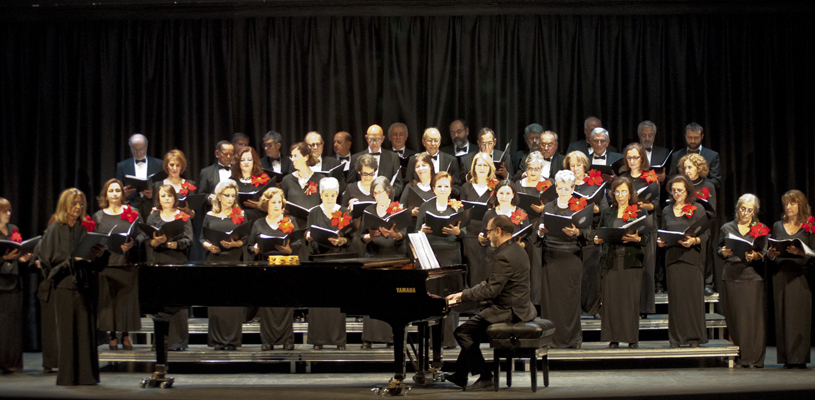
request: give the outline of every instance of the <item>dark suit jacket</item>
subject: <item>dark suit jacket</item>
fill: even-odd
[[[455,144],[451,144],[440,148],[440,152],[455,156]],[[468,153],[466,154],[471,154],[479,151],[479,149],[478,145],[472,142],[469,142]],[[465,155],[461,156],[462,157]]]
[[[565,156],[559,153],[555,153],[552,158],[552,164],[550,168],[550,172],[549,176],[545,176],[543,177],[553,179],[558,171],[565,169],[569,168],[564,168],[563,163],[565,159]],[[526,159],[524,158],[521,162],[520,166],[513,179],[515,181],[522,179],[522,175],[526,172]]]
[[[200,172],[198,181],[199,183],[197,193],[208,194],[214,193],[215,188],[220,181],[220,177],[217,160],[216,163],[207,167],[203,168]]]
[[[473,159],[477,153],[470,153],[459,158],[460,178],[461,182],[467,182],[466,177],[470,170]],[[512,159],[510,153],[507,154],[504,160],[505,166],[507,170],[507,177],[498,179],[513,178],[514,176],[514,171]],[[492,159],[495,160],[501,157],[503,150],[493,149]]]
[[[459,167],[459,163],[455,156],[440,151],[438,152],[439,162],[439,171],[435,172],[446,171],[453,177],[453,186],[451,192],[451,197],[458,198],[461,186]],[[405,182],[411,182],[414,178],[416,154],[410,158],[407,169],[407,174],[405,178]]]
[[[400,163],[398,155],[391,151],[385,149],[381,149],[378,172],[378,176],[383,176],[393,180],[394,198],[400,198],[403,187],[403,180],[400,171]],[[356,163],[360,156],[368,153],[367,149],[363,151],[352,155],[348,173],[348,183],[356,182],[361,179],[355,167]]]
[[[135,161],[132,157],[116,164],[115,178],[124,183],[125,175],[135,175]],[[147,163],[147,176],[160,172],[163,168],[163,160],[148,156],[146,157]],[[137,198],[140,198],[139,193],[135,193],[126,199],[130,202],[137,202]]]
[[[574,142],[570,143],[565,154],[568,154],[573,151],[581,151],[589,157],[589,150],[591,147],[587,141],[583,139],[581,139]],[[606,151],[609,152],[617,152],[617,148],[609,144]]]
[[[294,169],[290,159],[282,154],[282,152],[280,153],[281,159],[281,174],[284,176],[290,174]],[[262,168],[268,170],[272,170],[272,162],[271,158],[267,156],[263,156],[261,159]]]
[[[418,152],[405,146],[404,153],[401,157],[404,158],[409,158],[414,155],[418,153]],[[393,151],[392,148],[393,148],[391,145],[391,151]]]
[[[463,291],[461,299],[465,302],[490,301],[492,305],[478,313],[481,317],[492,323],[510,322],[514,320],[527,321],[534,320],[537,316],[537,312],[530,299],[530,261],[524,249],[514,240],[507,240],[496,249],[490,274],[487,280]]]
[[[720,170],[719,156],[718,152],[712,150],[702,146],[700,154],[707,162],[710,172],[707,178],[712,181],[717,190],[721,188],[721,184],[722,176]],[[669,175],[670,176],[678,174],[678,163],[681,158],[688,154],[686,147],[673,152]]]

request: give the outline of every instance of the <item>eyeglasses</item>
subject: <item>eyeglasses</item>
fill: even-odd
[[[489,228],[485,230],[486,235],[487,235],[491,234],[489,233],[495,230],[497,228],[493,228],[491,229]]]
[[[532,172],[540,172],[542,169],[542,167],[538,167],[536,168],[527,168],[527,171]]]
[[[376,172],[360,172],[360,175],[364,177],[371,177],[375,176]]]
[[[484,142],[481,142],[481,145],[491,146],[495,145],[495,141],[488,141]]]
[[[574,189],[570,187],[556,187],[556,191],[561,192],[570,192]]]
[[[527,140],[533,143],[538,143],[540,142],[540,138],[538,137],[532,137]]]
[[[440,143],[440,139],[426,139],[426,142],[429,144],[438,144]]]
[[[312,144],[307,144],[310,148],[315,149],[322,145],[322,143],[310,143]]]
[[[742,214],[750,214],[750,215],[754,213],[755,211],[755,209],[748,209],[744,207],[740,207],[739,210]]]
[[[376,191],[372,192],[373,196],[378,196],[383,194],[386,193],[385,191],[381,190],[380,191]]]
[[[625,190],[621,191],[616,191],[612,193],[616,196],[625,196],[629,194],[629,192]]]
[[[628,156],[625,158],[629,161],[637,161],[641,159],[641,157],[640,156],[628,157]]]
[[[671,192],[672,193],[676,195],[680,195],[686,193],[686,190],[684,189],[672,189]]]
[[[383,138],[366,138],[369,143],[378,143],[383,141]]]

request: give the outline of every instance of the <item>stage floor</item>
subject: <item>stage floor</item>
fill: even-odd
[[[513,386],[508,389],[502,372],[500,392],[463,392],[451,383],[438,383],[412,389],[407,396],[423,399],[472,398],[607,398],[611,397],[640,398],[692,398],[696,400],[711,398],[776,398],[781,399],[812,398],[815,393],[815,369],[799,370],[785,370],[775,363],[775,347],[767,347],[766,368],[757,370],[727,369],[725,363],[638,360],[577,362],[573,361],[552,361],[549,387],[531,393],[529,373],[521,371],[513,372]],[[40,353],[25,353],[25,373],[0,376],[0,398],[80,398],[103,399],[242,399],[268,398],[283,399],[344,399],[375,398],[370,389],[386,383],[391,374],[386,369],[376,372],[364,365],[358,367],[363,373],[355,372],[355,365],[340,365],[327,363],[310,374],[263,371],[286,369],[260,365],[189,364],[170,366],[176,381],[172,389],[140,389],[137,384],[149,374],[133,364],[119,364],[114,367],[102,362],[101,384],[89,387],[60,387],[55,385],[55,374],[42,374]]]

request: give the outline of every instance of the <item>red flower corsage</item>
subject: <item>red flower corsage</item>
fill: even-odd
[[[182,219],[186,223],[191,216],[188,214],[182,211],[179,211],[175,216],[174,220]]]
[[[278,223],[278,229],[284,233],[286,234],[290,233],[294,230],[294,226],[289,217],[283,217]]]
[[[125,205],[121,214],[120,213],[120,218],[127,221],[132,224],[133,222],[139,218],[139,216],[138,212],[134,210],[131,206],[127,205]]]
[[[331,225],[337,227],[338,230],[342,229],[350,224],[351,219],[352,219],[348,212],[344,213],[340,211],[332,212],[332,218]]]
[[[710,191],[708,187],[705,187],[695,192],[696,196],[701,199],[707,201],[710,197]]]
[[[692,218],[694,212],[697,208],[696,206],[692,205],[686,205],[682,207],[682,215],[686,215],[689,219]]]
[[[494,192],[495,188],[499,182],[499,180],[495,179],[493,179],[487,183],[487,187],[490,191],[490,195],[492,196]]]
[[[649,184],[656,182],[658,183],[658,177],[655,171],[653,169],[649,171],[642,174],[641,177],[643,179]]]
[[[269,177],[266,173],[263,173],[259,176],[252,176],[251,179],[251,185],[257,187],[264,185],[269,182],[270,178]]]
[[[510,219],[516,225],[518,225],[523,221],[527,219],[527,213],[526,213],[520,208],[516,208],[516,210],[512,212]]]
[[[403,210],[399,202],[393,202],[391,203],[390,203],[385,212],[391,215],[395,214]]]
[[[583,181],[590,186],[599,186],[604,182],[600,171],[592,170],[588,171],[588,175],[583,178]]]
[[[12,233],[10,236],[10,240],[17,243],[21,243],[22,241],[22,237],[21,235],[16,228],[14,228],[12,229]]]
[[[461,201],[453,200],[455,199],[450,199],[448,202],[448,206],[449,206],[457,211],[461,209],[463,207],[463,203]]]
[[[541,180],[536,186],[536,190],[537,190],[542,193],[548,189],[552,186],[551,182],[547,180]]]
[[[93,221],[91,217],[88,214],[81,223],[86,229],[87,232],[91,232],[95,231],[97,225],[95,221]]]
[[[318,192],[318,187],[317,183],[310,181],[309,180],[305,193],[308,196]]]
[[[805,223],[802,224],[802,227],[806,232],[811,233],[815,233],[815,216],[810,216]]]
[[[191,184],[187,181],[186,180],[181,184],[181,188],[178,193],[183,197],[186,197],[189,192],[197,190],[197,187]]]
[[[630,219],[636,219],[638,216],[639,211],[638,206],[636,203],[625,208],[624,213],[622,219],[626,222]]]
[[[747,233],[755,238],[768,235],[770,233],[770,229],[765,225],[759,222],[753,225],[752,226],[750,231],[751,232]]]
[[[586,207],[587,203],[586,199],[582,197],[578,199],[573,197],[569,200],[570,210],[573,211],[580,211],[584,209]]]
[[[230,216],[232,223],[238,225],[243,223],[245,219],[243,210],[240,209],[240,207],[233,207],[232,211],[230,215]]]

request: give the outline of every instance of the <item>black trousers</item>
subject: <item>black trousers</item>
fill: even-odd
[[[454,334],[456,340],[461,348],[456,364],[456,370],[455,375],[458,380],[466,381],[470,373],[479,374],[485,379],[490,378],[492,373],[484,358],[480,348],[480,344],[486,336],[486,330],[492,323],[488,321],[479,315],[475,315],[466,322],[460,325],[455,329]]]

